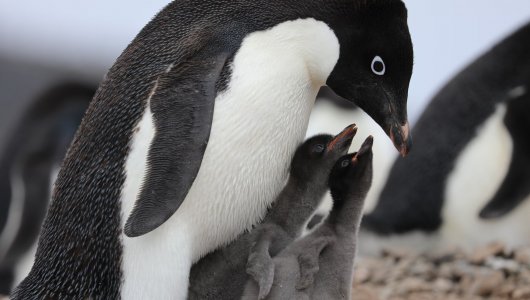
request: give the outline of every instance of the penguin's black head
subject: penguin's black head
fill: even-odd
[[[342,156],[334,165],[329,178],[329,187],[334,200],[334,205],[350,196],[357,196],[357,198],[363,201],[370,188],[372,180],[372,161],[373,155],[372,153],[373,137],[369,136],[364,142],[358,152]]]
[[[300,145],[296,151],[291,164],[290,176],[302,181],[311,182],[318,181],[321,176],[327,177],[337,159],[347,152],[356,133],[357,128],[353,123],[335,136],[327,135],[318,135],[310,138]],[[325,183],[325,178],[320,181]]]
[[[327,84],[335,93],[344,98],[355,103],[371,116],[383,129],[392,140],[399,152],[404,156],[409,152],[412,144],[407,117],[407,103],[408,89],[413,67],[413,49],[407,23],[407,11],[405,5],[399,0],[372,0],[370,1],[359,1],[360,4],[352,4],[352,14],[337,19],[331,26],[338,38],[340,45],[340,52],[339,59],[334,69],[328,78]]]

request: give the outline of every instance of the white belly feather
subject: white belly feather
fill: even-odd
[[[470,143],[466,147],[459,157],[452,172],[449,177],[445,193],[443,213],[443,225],[440,230],[443,240],[448,244],[464,245],[471,247],[494,241],[503,241],[509,246],[520,246],[530,242],[530,228],[528,224],[528,217],[530,213],[530,201],[525,201],[506,216],[492,220],[484,220],[477,217],[480,211],[495,194],[507,173],[510,162],[513,145],[510,135],[503,122],[507,106],[503,104],[498,106],[496,111],[485,123],[478,133],[477,137]]]
[[[124,246],[122,299],[181,299],[186,297],[188,276],[191,263],[223,244],[228,243],[244,230],[249,228],[261,218],[284,184],[290,160],[297,146],[305,134],[310,113],[317,91],[325,82],[338,59],[339,47],[336,37],[324,23],[310,19],[282,23],[266,31],[252,33],[245,38],[232,63],[232,76],[227,90],[218,96],[216,100],[210,139],[198,175],[181,207],[167,222],[152,232],[137,238],[122,237]],[[155,133],[151,112],[147,109],[138,126],[126,164],[126,179],[122,197],[122,226],[132,209],[144,177],[148,148]]]

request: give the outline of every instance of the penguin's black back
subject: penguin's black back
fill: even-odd
[[[530,75],[530,24],[527,24],[479,58],[456,76],[436,95],[423,113],[413,129],[415,140],[415,149],[405,158],[398,158],[391,170],[385,186],[380,196],[379,201],[373,212],[363,218],[363,227],[381,234],[401,233],[413,230],[432,231],[438,229],[442,222],[441,215],[445,188],[449,174],[453,170],[457,157],[471,139],[476,136],[478,127],[494,112],[497,104],[507,100],[510,90],[526,82]]]

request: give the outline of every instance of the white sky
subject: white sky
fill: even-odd
[[[22,60],[54,66],[59,66],[89,76],[101,76],[135,35],[168,0],[111,0],[76,1],[58,0],[34,1],[0,0],[0,55]],[[415,48],[415,66],[409,94],[409,113],[411,121],[415,120],[426,102],[447,80],[466,64],[501,38],[524,23],[530,21],[530,0],[437,0],[405,0],[409,10],[409,24]]]

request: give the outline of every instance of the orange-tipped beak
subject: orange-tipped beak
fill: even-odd
[[[365,154],[371,150],[373,145],[373,136],[369,135],[371,136],[368,136],[361,146],[359,150],[355,154],[352,158],[352,162],[356,162],[359,156],[361,156]]]
[[[347,150],[351,144],[352,141],[357,131],[357,127],[355,124],[351,124],[343,130],[337,135],[329,142],[327,147],[327,151],[332,151],[336,148],[339,147],[344,149]]]
[[[401,155],[404,157],[409,153],[412,146],[412,139],[410,133],[409,123],[407,122],[402,126],[393,126],[390,128],[389,135],[394,145]]]

